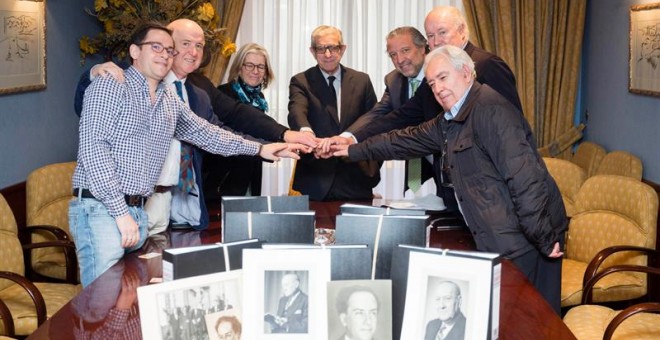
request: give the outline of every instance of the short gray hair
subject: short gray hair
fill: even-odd
[[[437,48],[433,50],[427,55],[425,59],[425,63],[424,67],[427,69],[428,64],[436,59],[440,58],[444,59],[448,61],[453,65],[456,70],[461,70],[465,65],[475,79],[476,77],[475,66],[474,62],[466,52],[462,49],[452,45],[448,44]]]

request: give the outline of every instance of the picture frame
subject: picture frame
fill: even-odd
[[[207,325],[216,323],[221,316],[229,315],[235,317],[241,324],[243,318],[241,312],[244,308],[242,301],[242,270],[233,271],[204,275],[139,287],[137,291],[139,304],[142,334],[145,339],[171,340],[185,338],[218,338],[215,329],[208,329]]]
[[[20,1],[12,0],[0,0],[0,21],[3,25],[0,35],[0,95],[30,91],[46,89],[46,35],[45,2]]]
[[[660,96],[660,47],[660,7],[660,3],[630,6],[630,38],[629,61],[629,92],[634,93],[655,96]]]
[[[342,280],[328,282],[327,292],[328,308],[328,330],[327,339],[392,339],[392,280]]]
[[[437,333],[442,330],[441,325],[445,322],[454,324],[448,331],[452,333],[451,337],[457,339],[497,339],[499,323],[499,274],[496,274],[500,265],[493,262],[497,255],[479,258],[475,256],[451,255],[445,252],[436,254],[419,252],[410,252],[405,304],[401,334],[402,339],[416,339],[435,338]]]
[[[243,254],[244,288],[244,324],[243,339],[264,339],[311,340],[325,338],[327,331],[327,312],[326,285],[330,280],[330,252],[320,249],[246,249]]]

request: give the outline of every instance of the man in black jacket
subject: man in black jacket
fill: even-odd
[[[450,178],[459,206],[479,250],[497,253],[515,263],[556,311],[560,313],[561,265],[563,239],[568,223],[563,203],[558,187],[548,172],[539,154],[528,122],[512,104],[488,85],[482,85],[474,80],[474,63],[466,52],[448,44],[433,51],[426,57],[425,74],[435,99],[441,104],[443,114],[420,125],[375,136],[355,145],[334,145],[335,156],[347,156],[354,161],[365,160],[408,159],[433,152],[440,155],[443,175]]]

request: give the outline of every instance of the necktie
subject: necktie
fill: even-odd
[[[446,336],[446,332],[447,328],[446,324],[443,323],[440,328],[437,334],[436,339],[439,340],[444,340]]]
[[[194,185],[194,180],[192,162],[192,151],[191,146],[183,142],[181,144],[180,173],[180,176],[178,185],[180,190],[187,193],[191,192]],[[182,85],[181,81],[176,80],[174,83],[177,93],[181,99],[181,100],[185,102],[183,94]]]
[[[410,84],[412,92],[413,93],[409,96],[411,97],[414,96],[415,93],[421,82],[417,79],[416,78],[412,78],[411,80],[410,78]]]
[[[339,122],[339,117],[337,107],[337,94],[334,86],[334,82],[336,78],[337,77],[331,76],[327,77],[329,84],[329,93],[330,99],[328,103],[328,107],[330,114],[334,117],[337,122]]]
[[[420,157],[415,159],[410,159],[407,164],[408,168],[407,176],[408,180],[407,179],[408,188],[414,192],[416,192],[421,186],[421,174],[422,170],[421,165],[421,161]],[[420,80],[412,77],[409,81],[412,92],[410,96],[411,98],[415,93],[420,84]]]

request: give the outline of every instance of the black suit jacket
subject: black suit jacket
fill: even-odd
[[[450,332],[445,336],[444,340],[464,340],[465,333],[466,319],[464,315],[460,311],[456,317],[456,321]],[[443,322],[439,319],[434,319],[427,324],[424,340],[435,340],[438,332]]]
[[[342,66],[341,101],[340,122],[327,109],[331,97],[327,82],[318,66],[315,66],[291,78],[289,90],[289,109],[288,122],[292,129],[299,130],[303,127],[310,127],[318,137],[330,137],[338,135],[371,109],[376,102],[376,95],[368,75]],[[372,198],[372,188],[380,181],[377,163],[371,163],[372,174],[368,175],[359,164],[347,162],[338,158],[317,159],[312,155],[302,155],[296,166],[293,188],[307,195],[314,201],[333,200],[360,200]]]

